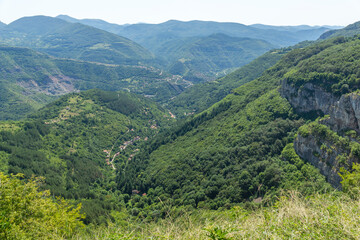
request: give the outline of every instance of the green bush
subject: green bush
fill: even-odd
[[[84,217],[80,212],[81,205],[73,206],[66,200],[59,198],[55,200],[51,198],[49,191],[39,191],[42,182],[42,178],[33,178],[26,182],[20,180],[21,174],[8,176],[0,172],[0,235],[0,239],[56,239],[69,238],[85,225],[80,221]]]
[[[353,198],[359,198],[360,190],[360,164],[354,163],[353,162],[352,170],[349,171],[344,168],[340,168],[340,175],[342,179],[341,183],[342,185],[343,191],[347,193]]]

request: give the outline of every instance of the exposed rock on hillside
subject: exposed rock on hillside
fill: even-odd
[[[296,138],[294,142],[294,148],[297,154],[303,159],[305,159],[320,170],[320,173],[327,177],[327,181],[335,188],[341,189],[341,183],[340,185],[341,178],[338,173],[339,169],[340,169],[338,160],[337,156],[341,155],[342,152],[335,150],[330,147],[333,143],[323,143],[319,144],[318,139],[311,135],[304,137],[299,134]]]
[[[297,111],[304,112],[320,111],[325,115],[331,115],[324,123],[332,128],[331,129],[338,132],[351,129],[360,132],[359,126],[360,124],[360,95],[357,93],[344,94],[339,97],[327,92],[321,88],[311,83],[307,83],[300,88],[296,88],[285,81],[284,80],[280,91],[282,96],[286,98]]]
[[[360,132],[359,126],[360,124],[360,95],[356,93],[352,93],[336,96],[311,83],[307,83],[300,87],[296,87],[290,84],[286,81],[283,81],[280,90],[281,95],[286,98],[295,109],[300,113],[319,112],[329,116],[319,121],[304,127],[307,131],[300,130],[294,142],[294,147],[297,154],[318,168],[322,174],[326,176],[329,183],[336,188],[341,189],[339,172],[341,167],[351,168],[352,162],[358,162],[357,149],[359,145],[355,140],[357,138],[343,138],[336,133],[343,135],[349,135],[349,130],[353,132],[352,135]]]

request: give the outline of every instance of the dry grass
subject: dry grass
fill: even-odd
[[[360,201],[351,199],[343,193],[319,194],[309,197],[304,197],[295,192],[291,192],[280,198],[278,202],[272,207],[259,209],[253,212],[248,212],[238,206],[230,210],[221,212],[200,210],[192,214],[188,213],[176,218],[171,216],[158,222],[134,224],[130,224],[126,227],[120,227],[115,224],[111,224],[108,228],[100,228],[95,231],[88,234],[79,235],[76,239],[188,239],[298,239],[360,239]]]

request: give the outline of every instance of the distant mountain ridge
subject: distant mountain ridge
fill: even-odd
[[[153,59],[153,55],[147,50],[138,44],[126,38],[89,26],[77,23],[70,23],[61,19],[43,16],[36,16],[32,17],[25,17],[12,22],[1,30],[0,40],[9,45],[13,45],[23,47],[28,47],[59,57],[106,63],[115,64],[124,64],[137,65],[139,61],[145,61]]]
[[[11,23],[1,29],[0,40],[6,44],[23,47],[28,47],[57,57],[74,59],[111,64],[140,65],[146,64],[159,67],[174,74],[180,74],[193,83],[213,80],[226,74],[235,69],[244,65],[269,50],[281,46],[292,45],[304,40],[316,39],[328,28],[302,26],[294,27],[277,27],[261,25],[251,26],[235,23],[226,23],[199,21],[184,22],[172,20],[159,24],[142,24],[120,25],[108,23],[102,20],[92,19],[79,20],[65,15],[61,15],[56,18],[43,16],[25,17]],[[243,38],[250,38],[246,44]]]
[[[202,79],[212,80],[219,77],[220,74],[224,75],[228,72],[236,68],[241,67],[267,51],[274,48],[275,46],[265,41],[256,39],[231,37],[227,35],[218,33],[205,37],[197,37],[167,42],[154,52],[157,56],[161,56],[167,61],[171,63],[168,67],[168,71],[173,74],[181,75],[194,82],[202,81]]]
[[[324,33],[318,38],[322,40],[324,39],[328,39],[333,37],[342,36],[347,37],[351,37],[357,34],[360,34],[360,21],[349,25],[344,28],[335,30],[331,30]]]
[[[42,36],[55,31],[65,26],[71,25],[70,24],[60,19],[44,16],[34,16],[32,17],[24,17],[16,20],[12,22],[8,25],[8,29],[31,35],[38,35]]]
[[[6,24],[0,21],[0,29],[5,27],[6,25]]]
[[[258,24],[248,26],[240,23],[223,22],[203,21],[196,20],[186,22],[175,20],[171,20],[158,24],[148,24],[144,23],[123,25],[114,25],[101,20],[91,19],[80,20],[64,15],[60,15],[56,17],[69,21],[75,22],[75,21],[93,26],[100,27],[99,22],[101,22],[104,29],[111,30],[111,32],[127,37],[137,42],[151,50],[150,43],[146,44],[146,37],[149,37],[159,35],[165,35],[168,37],[174,35],[181,38],[185,37],[202,36],[207,36],[216,33],[221,33],[235,37],[246,37],[260,39],[264,40],[276,45],[283,46],[293,45],[301,41],[308,40],[315,40],[317,38],[308,39],[309,35],[311,36],[316,29],[319,37],[324,32],[335,27],[329,26],[321,26],[317,27],[305,26],[288,26],[284,27],[278,26],[273,26]]]
[[[289,32],[270,29],[261,29],[237,23],[226,23],[199,21],[180,22],[180,21],[172,20],[164,23],[155,25],[151,24],[141,24],[131,25],[127,27],[122,31],[118,33],[135,41],[150,49],[145,43],[145,37],[152,33],[152,35],[166,34],[167,33],[176,35],[180,37],[207,36],[216,33],[221,33],[235,37],[245,37],[264,40],[278,46],[289,46],[305,40],[316,40],[314,39],[309,39],[306,32]],[[319,29],[319,35],[329,29],[324,28]]]
[[[249,25],[249,26],[261,29],[270,29],[282,31],[288,31],[293,32],[305,30],[309,30],[322,28],[333,29],[339,29],[344,27],[342,26],[332,26],[328,25],[318,26],[300,25],[292,26],[276,26],[261,24],[251,24],[253,25]]]
[[[152,52],[159,60],[159,66],[174,74],[178,74],[183,75],[186,79],[195,83],[212,80],[221,77],[237,68],[242,66],[269,50],[275,48],[293,45],[305,40],[315,40],[323,33],[331,29],[326,27],[296,26],[271,26],[259,24],[248,26],[240,23],[204,21],[195,20],[186,22],[175,20],[170,20],[166,22],[158,24],[149,24],[143,23],[135,24],[119,25],[108,23],[102,20],[94,19],[86,19],[80,20],[64,15],[60,15],[56,17],[73,23],[76,22],[99,28],[128,38],[138,43]],[[244,42],[243,38],[249,38],[248,43]],[[215,41],[213,36],[217,36]]]
[[[75,23],[80,23],[101,29],[115,34],[120,30],[126,27],[128,25],[121,25],[109,23],[103,20],[99,19],[81,19],[81,20],[65,15],[58,15],[57,18],[70,22]]]

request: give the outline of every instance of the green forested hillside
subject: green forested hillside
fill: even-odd
[[[188,88],[183,92],[170,100],[166,106],[173,111],[178,116],[182,116],[191,115],[205,110],[232,92],[232,90],[261,76],[263,72],[277,63],[280,58],[293,49],[302,48],[312,44],[310,41],[305,41],[291,47],[272,50],[262,55],[246,65],[223,77],[216,80],[194,85]]]
[[[69,81],[61,72],[51,59],[47,56],[36,52],[29,49],[0,46],[0,86],[1,84],[0,105],[1,109],[0,116],[0,120],[14,119],[18,119],[23,117],[37,109],[54,100],[56,95],[65,93],[74,90]]]
[[[28,119],[20,122],[0,122],[0,168],[3,173],[23,173],[27,179],[33,175],[46,177],[44,188],[49,189],[53,195],[60,196],[70,199],[83,200],[83,209],[87,214],[86,222],[104,220],[111,209],[119,209],[123,203],[119,200],[120,193],[116,186],[116,172],[120,172],[129,164],[140,149],[142,144],[150,139],[161,129],[169,125],[173,120],[168,112],[146,99],[126,92],[106,92],[98,90],[91,90],[86,92],[66,95],[42,109]],[[109,198],[104,199],[106,193]]]
[[[325,41],[324,43],[317,45],[316,53],[307,61],[299,65],[295,70],[291,71],[286,74],[286,80],[290,83],[296,86],[301,86],[307,83],[313,83],[325,90],[338,96],[356,91],[360,88],[360,72],[358,68],[360,65],[360,41],[359,37],[347,38],[342,37],[332,38],[332,41]]]
[[[6,44],[24,47],[28,47],[53,55],[53,56],[105,63],[138,65],[140,61],[146,61],[153,58],[152,54],[147,50],[129,39],[92,27],[76,23],[70,23],[61,19],[42,16],[35,16],[33,17],[25,17],[17,20],[2,29],[0,40]]]
[[[176,77],[153,68],[130,66],[108,65],[78,61],[61,59],[56,59],[44,54],[29,49],[23,48],[0,46],[0,84],[1,86],[0,105],[2,109],[0,116],[0,120],[14,119],[18,119],[23,117],[53,100],[60,95],[75,91],[97,88],[105,90],[124,90],[144,95],[148,95],[157,101],[163,102],[180,93],[189,83],[185,82],[181,77]]]
[[[215,208],[254,199],[261,199],[265,202],[281,189],[296,189],[307,194],[314,189],[320,190],[327,185],[324,177],[320,175],[317,169],[299,158],[292,147],[294,135],[302,124],[314,117],[314,115],[296,112],[285,98],[281,97],[278,90],[281,80],[292,79],[295,75],[304,80],[301,84],[308,81],[301,73],[314,77],[311,81],[321,87],[344,88],[345,84],[350,89],[355,89],[357,85],[355,72],[358,67],[357,47],[360,46],[360,40],[356,38],[347,39],[338,38],[314,44],[308,47],[293,50],[287,54],[275,65],[264,73],[261,77],[238,88],[225,98],[207,110],[184,123],[176,130],[160,136],[151,143],[143,153],[136,158],[129,167],[136,173],[143,173],[130,181],[133,187],[147,193],[151,199],[161,198],[177,206],[188,205],[199,208]],[[342,76],[338,78],[328,78],[333,70]],[[158,201],[154,200],[150,203],[156,205]],[[348,84],[350,78],[354,85]]]
[[[77,89],[82,90],[86,90],[96,88],[107,90],[123,90],[143,95],[148,97],[160,103],[164,103],[174,96],[182,92],[187,87],[192,84],[179,76],[175,76],[154,68],[139,66],[104,65],[85,62],[77,62],[57,59],[55,62],[64,73],[68,76],[75,79],[74,84]]]
[[[3,128],[16,133],[3,135],[4,149],[3,157],[4,169],[8,166],[8,172],[23,172],[28,176],[34,174],[45,176],[53,192],[71,198],[98,198],[97,187],[93,188],[86,184],[105,174],[100,166],[116,167],[116,174],[110,175],[112,180],[98,183],[107,189],[116,192],[132,215],[150,219],[166,216],[161,204],[165,202],[177,207],[183,206],[216,209],[256,199],[264,203],[271,203],[276,195],[283,189],[296,189],[304,194],[309,194],[315,189],[321,191],[330,187],[317,169],[299,158],[294,151],[292,144],[296,130],[309,119],[307,115],[298,114],[286,99],[282,98],[278,90],[281,80],[289,78],[297,72],[305,71],[306,66],[314,66],[314,61],[327,54],[329,60],[341,55],[344,60],[351,51],[351,46],[357,46],[360,40],[355,39],[336,39],[314,44],[308,47],[293,50],[283,56],[281,60],[258,78],[236,89],[228,96],[204,112],[170,130],[165,131],[139,149],[135,147],[125,148],[134,152],[126,152],[112,165],[111,158],[105,159],[101,157],[114,141],[120,148],[127,140],[123,137],[118,141],[119,134],[130,134],[128,138],[134,142],[138,136],[142,139],[152,136],[152,131],[156,132],[158,128],[171,122],[170,113],[165,119],[161,110],[156,113],[149,114],[146,107],[140,107],[127,95],[120,95],[91,91],[80,95],[75,94],[54,103],[32,117],[44,121],[48,124],[32,123],[6,123]],[[72,166],[89,171],[88,178],[79,179],[75,178],[84,174],[69,174],[54,181],[58,173],[71,170],[66,166]],[[40,152],[11,154],[14,149],[10,143],[12,140],[20,149],[33,149],[42,145]],[[26,134],[33,134],[33,140],[29,146],[19,141],[20,137],[26,142]],[[128,123],[125,117],[116,114],[113,110],[128,116],[133,114],[135,122]],[[130,194],[135,190],[145,196],[135,195],[129,199],[126,194]],[[116,104],[110,103],[119,98],[128,104]],[[29,160],[35,157],[41,160],[42,164]],[[28,158],[26,166],[21,161]],[[351,69],[358,62],[352,61]],[[338,60],[337,64],[341,67],[343,63]],[[317,68],[321,72],[322,63]],[[131,130],[138,131],[134,136]],[[136,122],[144,118],[145,122]],[[98,128],[99,124],[107,127]]]
[[[1,226],[0,235],[0,239],[55,239],[70,238],[80,230],[84,228],[84,224],[81,220],[83,215],[79,213],[81,205],[75,206],[69,202],[59,198],[55,200],[49,191],[44,191],[40,189],[43,179],[39,177],[31,179],[27,182],[21,180],[22,174],[8,176],[0,171],[0,177],[1,183],[0,187],[1,217],[0,222]]]
[[[329,39],[335,37],[343,36],[344,37],[351,37],[355,35],[360,34],[360,22],[356,22],[354,23],[349,25],[344,28],[335,30],[330,30],[322,34],[319,38],[320,39]]]
[[[250,63],[227,75],[226,76],[213,81],[197,84],[185,89],[185,91],[173,98],[168,102],[167,107],[173,111],[178,117],[189,115],[206,110],[208,108],[232,92],[232,90],[259,77],[266,70],[274,65],[287,51],[285,50],[274,50],[262,55]]]
[[[214,34],[207,37],[202,37],[172,41],[169,42],[161,46],[155,52],[156,55],[163,58],[170,63],[169,69],[170,73],[181,75],[194,82],[201,81],[204,79],[211,79],[218,74],[225,75],[225,71],[239,67],[249,62],[258,56],[273,48],[275,46],[265,41],[256,39],[231,37],[223,34]]]
[[[277,89],[286,73],[294,71],[328,47],[340,44],[336,40],[317,44],[306,48],[294,50],[287,54],[274,66],[268,70],[259,78],[236,89],[229,95],[221,101],[183,125],[176,132],[164,134],[163,139],[158,139],[151,144],[145,152],[129,165],[136,172],[143,172],[140,178],[136,177],[130,182],[135,183],[134,187],[148,194],[151,199],[158,197],[169,200],[176,205],[190,205],[194,207],[216,208],[258,198],[266,200],[280,189],[290,189],[295,188],[305,193],[311,191],[314,187],[320,191],[326,186],[324,177],[309,163],[305,163],[296,156],[290,145],[297,130],[306,120],[296,114],[287,100],[281,97]]]
[[[153,58],[150,52],[134,42],[128,39],[94,28],[79,24],[71,24],[51,33],[51,34],[43,37],[42,40],[45,45],[50,45],[50,47],[41,48],[36,48],[36,49],[58,57],[62,57],[78,59],[89,61],[114,64],[122,64],[137,65],[141,61],[145,61]]]
[[[24,173],[26,180],[33,175],[46,177],[39,190],[49,189],[54,196],[62,196],[71,200],[71,204],[82,203],[82,213],[86,213],[85,223],[89,225],[81,231],[82,224],[69,226],[73,232],[68,235],[77,239],[140,239],[144,238],[189,239],[359,239],[359,222],[360,149],[359,138],[360,99],[359,95],[360,73],[360,38],[355,36],[350,38],[338,37],[278,52],[270,52],[223,80],[227,88],[235,84],[243,84],[225,97],[200,113],[176,123],[171,113],[147,99],[127,92],[108,92],[94,90],[66,95],[33,114],[26,120],[16,122],[8,121],[0,123],[0,171],[6,173]],[[86,80],[95,78],[97,72],[108,73],[111,79],[117,67],[76,61],[66,66],[67,60],[55,59],[49,63],[53,70],[64,69],[75,79],[88,73],[77,86],[91,86]],[[29,201],[25,201],[23,207],[14,207],[15,211],[1,212],[4,217],[0,219],[0,236],[17,233],[20,225],[29,226],[40,219],[28,217]],[[65,208],[65,212],[45,191],[43,198],[37,197],[34,180],[29,180],[32,196],[67,214],[67,219],[77,224],[81,216],[78,208]],[[0,195],[1,206],[14,206],[6,196],[13,192],[18,193],[24,183],[0,173],[1,180],[10,184]],[[25,212],[29,222],[8,220],[8,212],[13,216]],[[250,75],[245,72],[265,62],[272,67],[264,71],[260,68]],[[13,64],[12,71],[4,70],[4,74],[22,72],[19,64]],[[35,216],[48,216],[49,223],[56,221],[57,211],[49,215],[41,213]],[[331,173],[337,176],[339,188],[331,180]],[[111,81],[100,82],[102,86],[111,86]],[[57,230],[48,223],[50,233]],[[27,228],[25,233],[37,234]],[[45,63],[35,69],[42,70]],[[88,223],[103,224],[96,226]]]

